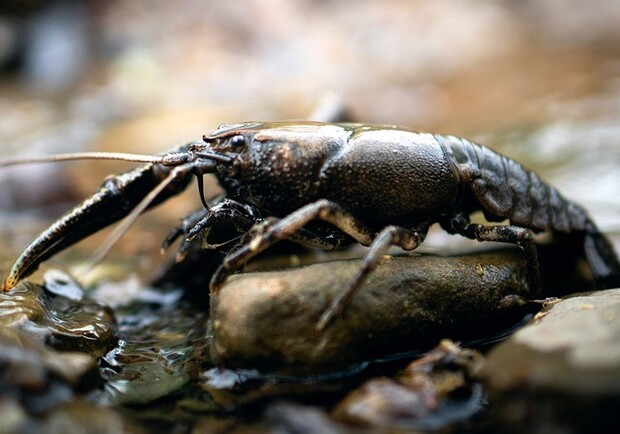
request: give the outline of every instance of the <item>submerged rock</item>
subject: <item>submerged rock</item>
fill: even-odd
[[[620,399],[620,288],[575,296],[552,303],[529,324],[506,341],[492,350],[480,375],[486,382],[491,393],[491,398],[498,410],[501,423],[513,427],[511,432],[519,431],[525,427],[538,427],[533,432],[543,432],[543,427],[566,432],[618,432],[620,425],[617,418],[618,403]]]
[[[145,362],[124,365],[122,374],[127,380],[117,380],[107,384],[108,394],[112,395],[112,403],[119,405],[133,405],[149,403],[163,397],[167,396],[183,387],[189,380],[189,376],[182,372],[178,372],[173,369],[166,369],[163,363],[159,364],[152,362]]]
[[[464,256],[445,257],[429,256],[387,257],[371,275],[340,316],[322,333],[317,332],[315,327],[321,315],[334,296],[346,288],[361,265],[361,260],[338,261],[318,264],[286,271],[247,273],[234,277],[213,297],[211,308],[213,335],[212,351],[216,360],[228,367],[299,373],[315,372],[339,369],[362,360],[431,345],[444,337],[459,339],[475,336],[490,336],[523,315],[524,297],[532,296],[521,253],[516,249]]]

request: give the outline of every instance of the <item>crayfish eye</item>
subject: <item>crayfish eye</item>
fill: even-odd
[[[229,141],[229,146],[230,146],[232,150],[239,150],[245,146],[246,144],[246,140],[244,136],[240,135],[234,135]]]

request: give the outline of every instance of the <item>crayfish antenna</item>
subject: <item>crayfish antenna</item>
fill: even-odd
[[[166,157],[141,154],[124,153],[114,152],[78,152],[74,153],[67,153],[38,157],[33,157],[13,158],[0,160],[0,167],[6,167],[18,165],[41,163],[61,162],[66,161],[85,160],[89,159],[96,160],[108,160],[123,161],[145,163],[155,163],[164,164]]]

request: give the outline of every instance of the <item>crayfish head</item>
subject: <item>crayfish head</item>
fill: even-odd
[[[241,127],[238,125],[258,125],[256,124],[237,124],[235,125],[222,125],[214,132],[210,135],[204,135],[203,138],[204,143],[208,148],[217,153],[230,156],[239,155],[246,151],[253,138],[255,131],[251,129]]]
[[[251,122],[240,124],[222,126],[210,135],[204,137],[204,141],[213,152],[231,157],[232,161],[226,168],[222,167],[217,172],[220,183],[227,191],[255,205],[269,210],[277,214],[284,214],[314,198],[318,184],[316,176],[324,162],[333,150],[339,148],[349,135],[348,131],[340,125],[307,121],[303,122]]]
[[[254,138],[257,131],[261,129],[262,124],[254,122],[250,123],[229,125],[222,125],[216,130],[212,134],[203,136],[203,143],[196,143],[190,148],[190,152],[196,160],[204,159],[217,162],[217,166],[216,173],[222,177],[227,178],[238,178],[242,176],[243,168],[248,166],[248,163],[255,151],[254,146]]]

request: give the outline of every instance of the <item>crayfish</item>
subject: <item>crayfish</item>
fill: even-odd
[[[197,235],[206,236],[219,222],[231,223],[241,236],[226,244],[225,256],[211,279],[210,289],[215,292],[230,274],[236,272],[253,257],[282,240],[290,240],[304,245],[327,250],[339,249],[356,242],[369,247],[361,268],[353,280],[327,307],[318,323],[318,329],[324,328],[345,306],[390,247],[397,246],[407,251],[415,249],[423,242],[431,225],[438,222],[446,232],[477,240],[514,243],[524,250],[528,268],[535,282],[539,272],[536,246],[532,233],[547,231],[572,237],[588,263],[597,286],[603,288],[620,285],[620,264],[611,245],[582,207],[566,199],[554,188],[516,162],[487,148],[458,137],[424,133],[391,126],[348,123],[291,122],[273,123],[251,122],[222,126],[199,142],[184,145],[161,156],[115,156],[148,164],[117,176],[108,178],[97,192],[57,221],[33,241],[16,261],[3,286],[6,292],[33,272],[42,261],[111,223],[128,215],[132,217],[182,191],[193,177],[197,177],[204,209],[191,213],[166,241],[166,245],[183,235],[182,252]],[[215,174],[226,194],[211,207],[204,198],[201,181],[204,174]],[[500,225],[471,224],[470,214],[480,210],[489,222],[509,221]],[[205,242],[206,249],[216,247]]]

